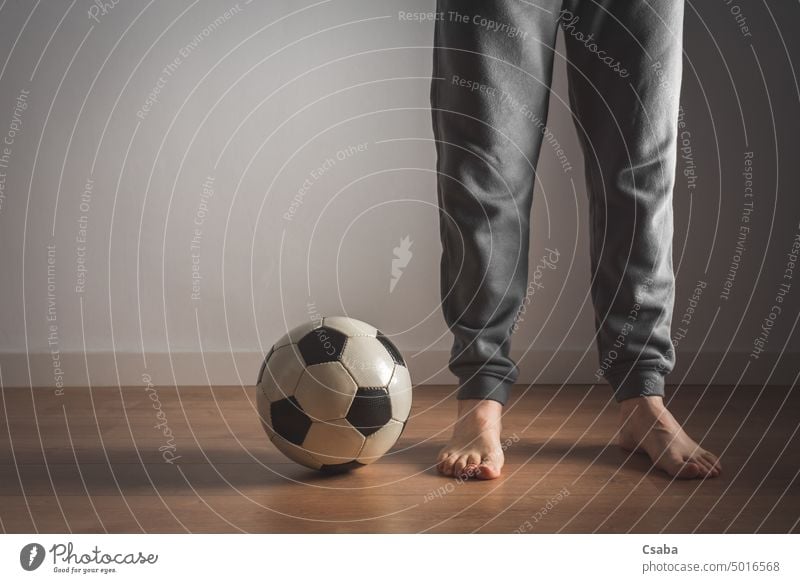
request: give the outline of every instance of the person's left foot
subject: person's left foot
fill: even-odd
[[[687,479],[698,478],[712,478],[718,476],[722,469],[718,459],[715,455],[705,450],[689,437],[678,422],[667,409],[662,398],[653,396],[627,399],[620,403],[620,429],[618,439],[619,446],[628,451],[637,451],[647,453],[654,466],[677,478]]]

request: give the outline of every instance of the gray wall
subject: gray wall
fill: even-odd
[[[450,340],[439,311],[439,240],[428,102],[432,24],[399,21],[396,1],[161,2],[123,1],[103,12],[90,1],[8,2],[0,7],[0,138],[11,140],[0,153],[0,239],[1,249],[0,370],[5,385],[140,384],[148,374],[155,383],[253,383],[261,355],[284,330],[319,314],[346,314],[369,321],[393,337],[411,361],[415,382],[453,381],[445,369]],[[800,55],[797,2],[687,2],[683,103],[688,159],[680,160],[675,199],[676,328],[681,326],[675,382],[789,383],[797,373],[800,270],[792,281],[783,279],[792,243],[800,231],[799,85],[792,61]],[[513,340],[524,382],[594,382],[596,366],[589,287],[586,206],[581,157],[566,102],[564,61],[557,68],[549,125],[573,165],[566,173],[552,150],[544,146],[535,200],[530,266],[532,278],[546,248],[559,250],[557,269],[547,269]],[[740,260],[735,258],[744,204],[744,153],[752,151],[754,203]],[[792,284],[770,329],[765,351],[756,359],[750,354],[783,281]],[[406,236],[411,240],[409,263],[390,292],[393,251]],[[688,326],[680,325],[699,280],[706,285]],[[433,10],[433,1],[403,2],[403,11]],[[728,299],[720,298],[732,262],[738,265]],[[158,89],[157,101],[148,108],[148,96]]]

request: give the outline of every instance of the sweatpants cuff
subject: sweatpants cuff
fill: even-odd
[[[614,396],[616,401],[620,402],[627,399],[646,396],[664,396],[665,377],[662,373],[656,370],[641,369],[643,370],[632,370],[623,374],[617,375],[607,375],[607,379],[614,389]]]
[[[459,389],[457,395],[457,400],[474,399],[493,400],[499,402],[503,405],[507,403],[513,383],[510,381],[487,375],[473,375],[473,376],[459,383]]]

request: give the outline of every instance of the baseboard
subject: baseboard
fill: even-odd
[[[57,362],[50,353],[0,353],[0,380],[3,387],[26,387],[91,386],[96,387],[145,385],[148,381],[157,386],[250,385],[254,383],[263,356],[260,352],[239,351],[235,352],[167,352],[149,353],[119,352],[59,353]],[[797,381],[797,365],[799,353],[785,353],[781,356],[764,354],[757,360],[750,360],[747,353],[679,353],[675,370],[668,378],[670,384],[710,384],[791,385]],[[558,351],[537,350],[525,353],[521,350],[512,353],[520,368],[519,384],[598,384],[596,351],[567,349]],[[449,350],[432,350],[414,354],[412,350],[404,350],[415,384],[456,384],[456,379],[447,368]],[[749,361],[746,374],[742,376],[743,365]]]

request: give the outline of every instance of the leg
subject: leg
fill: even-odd
[[[503,462],[499,444],[500,414],[519,371],[509,355],[511,327],[525,294],[528,259],[529,223],[536,163],[541,143],[541,128],[545,121],[560,0],[517,1],[439,0],[431,94],[434,134],[436,139],[441,242],[441,287],[443,315],[454,336],[449,368],[459,378],[459,419],[452,442],[440,454],[439,470],[448,475],[461,475],[467,468],[479,468],[481,477],[496,477]]]
[[[676,157],[677,121],[682,65],[683,0],[652,0],[648,2],[567,0],[561,15],[569,60],[570,100],[584,151],[590,199],[592,286],[601,368],[614,390],[626,419],[622,426],[621,445],[646,451],[657,466],[678,477],[712,476],[718,474],[718,461],[689,438],[663,405],[664,377],[674,367],[674,350],[669,332],[674,298],[674,278],[672,266],[672,196]]]

